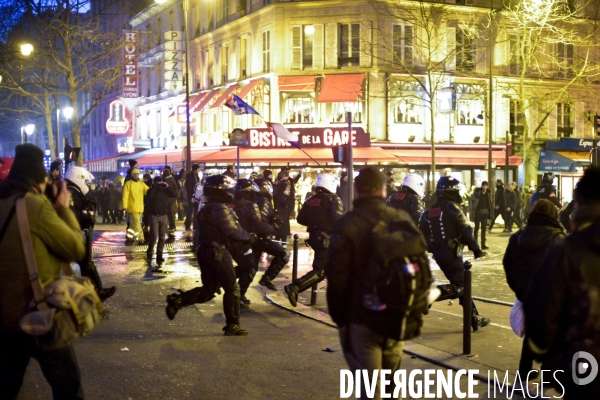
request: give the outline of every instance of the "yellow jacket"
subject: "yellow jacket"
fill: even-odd
[[[122,197],[123,209],[131,213],[142,213],[144,210],[144,198],[149,188],[141,179],[137,181],[130,180],[125,183],[122,193]]]

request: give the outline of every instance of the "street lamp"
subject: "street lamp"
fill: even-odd
[[[24,44],[20,46],[21,54],[24,56],[29,56],[33,51],[33,47],[31,44],[27,43]]]
[[[21,126],[21,144],[26,143],[28,142],[27,137],[32,135],[35,129],[35,125],[33,124],[29,124],[25,126]]]
[[[60,156],[61,145],[60,144],[60,108],[57,107],[57,156],[61,157]],[[72,116],[73,114],[73,107],[68,107],[62,108],[63,114],[68,121]]]
[[[185,159],[186,157],[185,168],[187,173],[191,172],[192,159],[191,150],[191,138],[190,115],[190,93],[189,70],[189,63],[188,50],[189,46],[188,31],[188,20],[189,0],[183,0],[184,39],[185,53],[185,78],[184,78],[186,97],[186,146]],[[168,0],[155,0],[155,3],[162,4]]]

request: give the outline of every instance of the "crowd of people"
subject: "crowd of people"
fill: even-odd
[[[174,174],[168,167],[155,176],[142,173],[133,159],[122,188],[102,177],[95,191],[89,185],[94,177],[82,167],[70,166],[62,178],[55,167],[48,174],[43,165],[43,151],[31,144],[19,145],[7,180],[0,183],[0,247],[8,257],[0,259],[0,371],[0,392],[6,399],[17,396],[30,357],[38,359],[56,398],[83,398],[77,360],[71,345],[60,351],[45,352],[33,338],[19,330],[18,319],[27,311],[32,294],[22,252],[13,207],[16,198],[25,196],[35,254],[45,280],[56,278],[63,262],[79,262],[82,275],[90,278],[103,301],[115,294],[116,287],[105,288],[91,257],[91,234],[99,211],[104,223],[127,221],[127,241],[147,244],[147,261],[156,258],[157,272],[164,261],[165,240],[175,230],[175,216],[185,219],[186,238],[192,242],[201,274],[201,286],[167,295],[165,313],[171,321],[183,307],[210,301],[223,291],[224,335],[248,336],[240,320],[240,309],[251,307],[246,292],[255,278],[263,252],[273,257],[257,283],[270,291],[277,290],[274,281],[291,256],[286,247],[291,218],[305,226],[309,234],[308,244],[314,251],[312,271],[283,287],[291,306],[296,306],[300,292],[327,278],[327,301],[331,317],[337,325],[344,357],[351,369],[400,369],[404,341],[418,336],[431,302],[452,299],[471,305],[471,328],[475,332],[489,325],[491,320],[479,314],[473,300],[463,296],[463,251],[466,246],[477,259],[485,256],[486,237],[499,215],[504,219],[504,232],[512,233],[514,223],[520,229],[511,236],[503,260],[507,281],[524,308],[525,336],[518,372],[523,376],[534,376],[533,360],[541,361],[546,369],[562,370],[567,378],[577,368],[570,358],[584,352],[600,359],[600,274],[598,270],[600,238],[600,170],[588,169],[577,186],[571,214],[565,216],[571,235],[560,221],[552,175],[545,175],[539,188],[527,199],[514,184],[496,180],[494,196],[486,181],[465,196],[461,182],[447,175],[437,181],[435,193],[428,201],[422,176],[407,173],[398,187],[390,175],[370,167],[363,168],[354,179],[354,200],[350,211],[346,177],[320,172],[298,206],[298,190],[310,183],[300,170],[294,177],[286,166],[275,175],[268,169],[237,180],[233,166],[221,174],[205,176],[195,163],[189,173]],[[591,398],[600,388],[598,382],[585,386],[559,378],[568,398]],[[427,254],[432,255],[449,282],[433,287]]]

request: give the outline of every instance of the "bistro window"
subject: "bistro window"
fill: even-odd
[[[341,103],[337,103],[331,103],[332,107],[332,122],[343,122],[348,123],[346,114],[348,111],[352,111],[352,123],[360,123],[362,118],[362,102],[349,102]]]
[[[291,96],[284,100],[284,116],[283,120],[287,123],[291,124],[298,123],[313,123],[315,118],[315,100],[309,95],[304,96]]]
[[[398,98],[393,101],[393,113],[394,123],[416,123],[420,124],[421,122],[422,106],[420,98]]]
[[[483,125],[483,119],[478,119],[477,116],[482,114],[483,105],[481,99],[462,99],[457,101],[458,125]]]

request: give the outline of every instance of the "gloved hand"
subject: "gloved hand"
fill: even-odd
[[[258,240],[258,236],[254,233],[250,232],[252,233],[249,233],[249,242],[251,245],[255,244]]]
[[[478,249],[474,251],[473,250],[474,256],[475,259],[479,259],[479,258],[483,257],[484,254],[482,250],[480,249]]]

